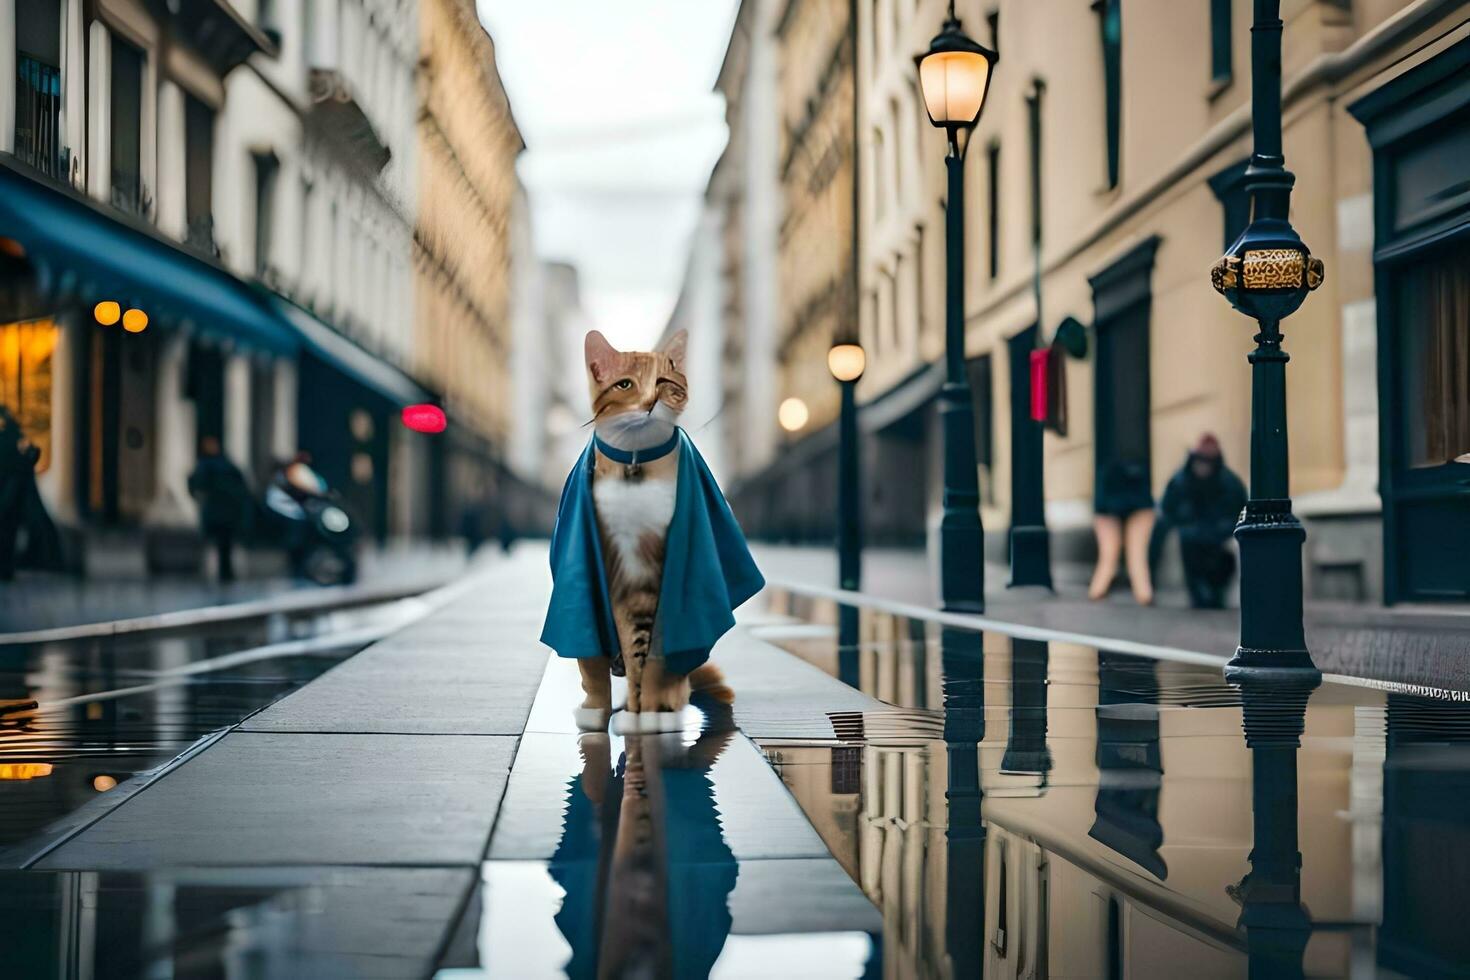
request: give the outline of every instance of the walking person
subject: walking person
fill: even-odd
[[[1203,434],[1166,487],[1161,507],[1163,530],[1177,529],[1186,584],[1192,606],[1196,608],[1223,608],[1225,590],[1235,571],[1235,559],[1227,544],[1247,499],[1246,489],[1239,477],[1226,466],[1219,443],[1214,434]]]
[[[200,517],[202,532],[216,547],[218,577],[221,582],[234,581],[233,547],[248,525],[252,504],[252,498],[243,474],[222,452],[218,437],[206,436],[200,443],[200,458],[188,481],[190,493],[200,501]]]
[[[23,445],[19,425],[7,409],[0,407],[0,581],[13,580],[16,562],[16,548],[29,473],[35,464]]]

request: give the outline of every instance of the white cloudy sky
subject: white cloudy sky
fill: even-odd
[[[537,251],[544,257],[577,264],[588,320],[619,346],[647,345],[662,331],[677,295],[688,244],[706,179],[726,140],[722,100],[711,90],[728,41],[736,0],[477,0],[481,19],[495,41],[498,66],[528,149],[519,170],[530,196]]]

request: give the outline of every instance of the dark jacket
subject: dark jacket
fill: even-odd
[[[201,502],[200,522],[206,532],[229,530],[237,532],[244,531],[248,526],[253,506],[251,493],[240,470],[222,454],[202,457],[188,480],[189,492]]]
[[[1162,523],[1179,531],[1181,541],[1192,543],[1223,543],[1231,537],[1247,498],[1246,490],[1242,482],[1226,465],[1222,457],[1218,460],[1214,473],[1206,479],[1197,478],[1192,469],[1196,456],[1191,452],[1181,468],[1170,478],[1161,503]]]

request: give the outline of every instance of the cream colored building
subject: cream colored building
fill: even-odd
[[[512,415],[514,400],[513,252],[517,246],[530,251],[523,195],[514,165],[524,146],[496,68],[494,44],[479,22],[472,0],[420,0],[419,112],[417,119],[419,164],[418,209],[414,240],[416,364],[419,375],[443,395],[445,408],[455,422],[444,460],[445,482],[441,491],[450,518],[512,493],[507,458],[514,433]]]
[[[1015,456],[1039,430],[1026,416],[1029,353],[1071,316],[1086,328],[1088,354],[1065,359],[1066,434],[1048,430],[1040,441],[1046,516],[1058,581],[1066,582],[1092,559],[1091,519],[1096,474],[1124,456],[1145,463],[1156,500],[1201,433],[1216,433],[1231,467],[1248,481],[1252,324],[1212,291],[1207,271],[1248,217],[1237,177],[1250,152],[1250,4],[1115,0],[1092,4],[1041,4],[1016,0],[957,0],[966,32],[1000,52],[989,100],[966,157],[966,353],[975,399],[987,550],[1003,560],[1013,502],[1036,483]],[[1431,282],[1462,283],[1470,208],[1453,176],[1464,136],[1466,5],[1450,0],[1284,0],[1285,163],[1296,174],[1292,221],[1327,269],[1327,281],[1285,325],[1293,497],[1308,529],[1306,569],[1310,594],[1355,599],[1470,598],[1470,515],[1464,497],[1470,466],[1470,384],[1456,367],[1453,306],[1428,300]],[[875,0],[857,5],[857,109],[860,325],[870,367],[859,388],[866,453],[864,507],[870,540],[923,540],[939,509],[938,434],[931,409],[944,342],[943,135],[929,126],[917,96],[913,58],[942,26],[945,0]],[[815,346],[802,385],[818,405],[826,396]],[[772,513],[755,532],[793,535],[792,522]],[[1033,225],[1033,167],[1039,174],[1039,251]],[[781,484],[774,471],[746,474],[750,487]],[[797,299],[781,293],[782,322],[798,314]],[[818,541],[825,532],[814,524],[794,535]],[[805,66],[823,59],[816,49],[804,52]]]

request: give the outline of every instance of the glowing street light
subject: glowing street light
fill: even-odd
[[[788,432],[796,432],[805,427],[809,419],[809,411],[805,402],[798,397],[790,397],[781,402],[778,408],[777,419],[782,428]]]

